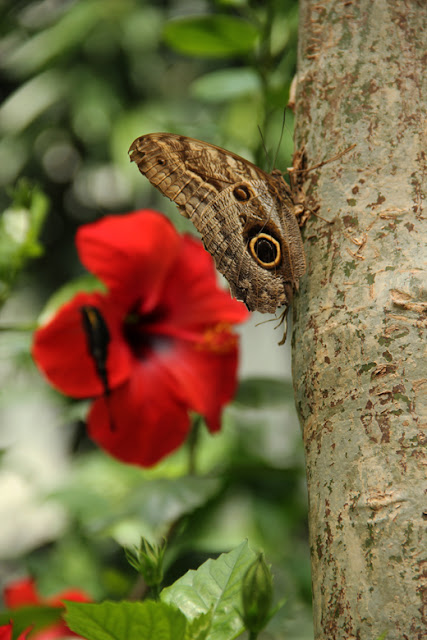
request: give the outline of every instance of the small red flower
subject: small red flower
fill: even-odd
[[[237,338],[230,326],[248,318],[246,309],[217,286],[213,261],[200,242],[188,235],[180,236],[165,216],[150,210],[143,210],[123,216],[109,216],[97,222],[80,227],[76,242],[81,262],[107,286],[108,293],[80,293],[60,309],[53,319],[34,334],[33,356],[38,366],[54,386],[72,397],[95,397],[88,419],[89,435],[102,447],[114,456],[128,463],[151,466],[182,444],[190,428],[189,409],[203,415],[211,432],[219,431],[222,408],[235,393],[238,350]],[[104,342],[95,333],[89,340],[82,321],[82,308],[102,331]]]
[[[0,626],[0,640],[12,640],[13,634],[13,624],[11,623],[9,624]],[[27,640],[27,636],[28,634],[31,630],[31,628],[29,628],[25,630],[18,636],[17,640]]]
[[[36,589],[34,581],[30,578],[25,578],[16,581],[5,587],[3,595],[4,602],[7,608],[12,609],[16,609],[27,606],[47,605],[53,607],[64,608],[63,600],[69,600],[79,602],[92,602],[91,598],[81,590],[75,589],[65,590],[55,596],[44,598],[39,595]],[[31,628],[27,629],[19,636],[18,640],[26,640],[26,635],[31,632],[31,640],[52,640],[76,635],[66,626],[65,622],[61,620],[41,630],[32,632]],[[0,627],[0,640],[11,640],[12,625],[7,625],[4,627]],[[10,635],[8,636],[7,627],[10,627]]]

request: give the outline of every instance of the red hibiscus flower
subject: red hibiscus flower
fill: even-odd
[[[34,582],[31,578],[24,578],[24,579],[13,582],[4,589],[3,597],[5,605],[10,609],[18,609],[21,607],[39,605],[47,605],[53,607],[64,608],[63,600],[69,600],[79,602],[91,602],[91,598],[81,590],[75,589],[66,590],[52,597],[43,598],[37,592]],[[61,620],[41,630],[32,632],[31,635],[31,640],[54,640],[57,638],[63,638],[71,635],[76,636],[66,625],[64,621]],[[0,628],[0,640],[11,640],[12,636],[12,624]],[[26,640],[26,636],[32,629],[28,628],[19,636],[18,640]]]
[[[82,263],[107,286],[108,293],[80,293],[61,309],[49,323],[35,332],[32,357],[54,386],[72,397],[96,397],[88,416],[88,433],[100,446],[122,461],[150,467],[182,444],[190,428],[189,409],[203,415],[211,432],[219,431],[222,408],[235,394],[238,350],[237,339],[230,326],[247,318],[247,310],[217,286],[213,261],[200,242],[188,235],[180,236],[165,216],[150,210],[143,210],[123,216],[109,216],[97,222],[83,226],[77,233],[77,249]]]

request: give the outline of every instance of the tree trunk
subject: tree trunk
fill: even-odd
[[[426,300],[422,269],[426,234],[423,213],[427,172],[425,131],[427,2],[423,0],[301,0],[298,79],[296,103],[296,149],[305,148],[309,166],[327,159],[356,142],[356,147],[340,158],[308,173],[304,184],[310,206],[319,205],[318,214],[330,222],[311,216],[303,232],[308,267],[294,305],[293,365],[296,400],[303,429],[307,468],[315,635],[316,640],[374,640],[387,631],[386,639],[426,639],[426,466],[426,434],[423,430],[422,394],[426,394],[426,349],[422,337]]]

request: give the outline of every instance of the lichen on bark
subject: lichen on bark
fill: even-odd
[[[296,149],[304,147],[309,165],[325,160],[354,143],[358,146],[337,160],[308,173],[304,185],[309,206],[319,206],[320,218],[312,215],[303,232],[308,268],[294,306],[293,361],[295,395],[302,426],[306,454],[313,581],[315,640],[374,640],[387,630],[387,640],[426,638],[426,461],[425,400],[427,388],[425,325],[427,302],[425,279],[425,200],[427,168],[425,129],[427,95],[425,34],[427,27],[427,3],[421,0],[301,1],[296,120]]]

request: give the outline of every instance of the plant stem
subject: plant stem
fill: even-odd
[[[197,446],[199,438],[200,429],[202,422],[202,417],[198,415],[194,417],[192,429],[189,435],[188,440],[188,449],[189,453],[188,466],[188,473],[191,475],[196,475],[196,454]]]
[[[37,328],[37,324],[35,323],[28,323],[30,324],[16,325],[0,325],[0,332],[29,332],[33,331]]]

